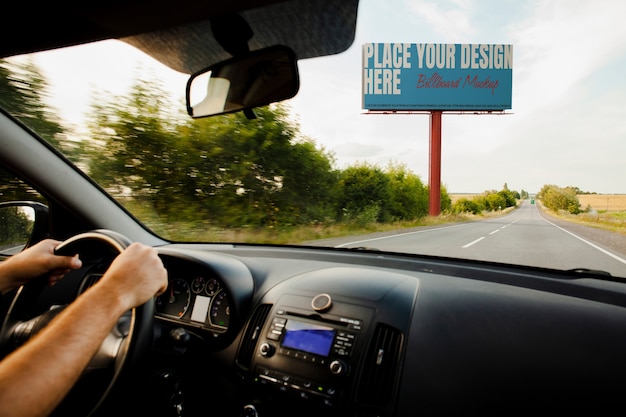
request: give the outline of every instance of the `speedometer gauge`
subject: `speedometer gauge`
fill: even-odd
[[[185,315],[190,305],[191,295],[189,284],[184,279],[176,278],[169,281],[167,290],[157,298],[156,307],[156,311],[165,315],[181,318]]]
[[[228,328],[230,316],[230,308],[226,292],[227,291],[221,290],[214,297],[211,303],[210,314],[210,321],[213,326],[224,329]]]

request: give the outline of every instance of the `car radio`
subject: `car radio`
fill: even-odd
[[[334,405],[341,396],[346,379],[353,373],[358,356],[357,349],[361,332],[364,326],[363,320],[359,318],[326,314],[322,315],[312,314],[308,311],[290,307],[278,307],[270,317],[258,343],[254,366],[255,378],[257,382],[303,398],[316,399],[327,405]]]

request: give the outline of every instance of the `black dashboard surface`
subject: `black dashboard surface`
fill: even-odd
[[[396,416],[415,415],[416,405],[427,414],[465,410],[495,412],[512,407],[517,410],[603,408],[617,403],[626,384],[626,332],[626,292],[622,283],[529,268],[511,268],[501,265],[358,251],[252,246],[174,244],[161,249],[172,279],[184,279],[192,289],[196,278],[203,277],[205,287],[213,279],[220,291],[199,298],[193,289],[187,313],[178,319],[157,311],[158,330],[156,343],[162,354],[175,360],[154,362],[165,363],[181,375],[181,381],[196,380],[198,375],[211,375],[200,383],[186,384],[186,408],[201,410],[204,405],[200,392],[217,392],[236,416],[246,406],[254,407],[261,415],[279,416],[296,406],[305,415],[363,415]],[[229,309],[220,311],[228,326],[211,325],[212,304],[217,293]],[[209,297],[206,324],[191,319],[194,303]]]

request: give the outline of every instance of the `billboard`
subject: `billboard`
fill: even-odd
[[[429,111],[433,110],[452,111],[500,111],[511,108],[512,88],[513,46],[506,44],[462,44],[406,43],[365,43],[362,52],[362,91],[363,109],[372,110],[403,111],[418,110]]]

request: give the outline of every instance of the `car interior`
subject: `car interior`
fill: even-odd
[[[316,416],[393,417],[452,413],[509,414],[544,412],[613,412],[622,405],[626,381],[626,285],[621,278],[595,270],[559,270],[492,262],[381,251],[373,247],[329,248],[321,246],[169,241],[152,232],[60,152],[4,110],[0,112],[0,160],[4,178],[15,178],[22,188],[19,198],[1,202],[0,210],[17,207],[32,210],[33,228],[30,237],[13,251],[50,236],[63,242],[57,253],[80,254],[84,264],[52,288],[28,284],[2,298],[3,321],[0,342],[2,357],[22,344],[102,275],[112,260],[134,240],[156,247],[168,271],[169,287],[164,294],[124,315],[84,374],[54,415],[245,416]],[[117,38],[190,78],[187,87],[187,113],[191,119],[242,111],[254,118],[254,109],[296,96],[299,84],[298,61],[341,53],[353,45],[359,0],[257,0],[150,2],[133,0],[104,3],[50,2],[35,6],[6,3],[0,58]],[[38,29],[27,35],[6,24],[8,17],[28,15],[28,26]],[[206,92],[205,75],[225,81]],[[30,199],[35,191],[46,199],[45,206]],[[3,258],[11,254],[5,245]]]

